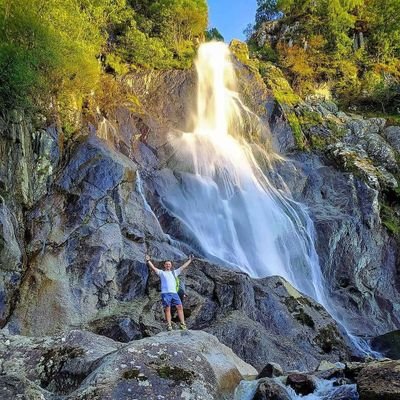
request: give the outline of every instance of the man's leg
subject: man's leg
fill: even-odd
[[[176,305],[176,307],[179,319],[182,324],[185,324],[184,314],[183,310],[183,306],[181,305]]]
[[[168,326],[172,325],[171,324],[171,307],[168,306],[164,308],[165,316],[165,317],[167,321]]]

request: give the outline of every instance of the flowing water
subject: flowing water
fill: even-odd
[[[314,245],[314,233],[313,224],[304,206],[291,199],[286,193],[276,190],[258,165],[251,148],[243,138],[245,128],[261,126],[260,122],[241,102],[236,90],[235,72],[227,46],[222,43],[209,43],[201,46],[196,64],[198,75],[197,109],[195,113],[193,132],[170,135],[171,142],[175,150],[173,167],[180,180],[181,184],[173,189],[165,187],[161,194],[165,206],[183,222],[197,242],[201,244],[201,251],[210,258],[236,267],[254,277],[281,276],[293,284],[296,288],[312,297],[323,305],[327,305],[322,275]],[[266,150],[263,154],[266,165],[272,165],[273,160],[280,157],[271,150]]]
[[[285,162],[267,146],[261,151],[257,146],[257,161],[253,153],[254,148],[244,138],[249,136],[249,129],[265,138],[265,126],[240,100],[236,86],[236,75],[228,47],[223,43],[207,43],[200,47],[196,65],[198,77],[197,107],[193,117],[193,132],[176,132],[169,137],[175,152],[170,165],[180,183],[172,188],[167,185],[161,185],[159,190],[163,204],[179,219],[202,253],[211,259],[244,271],[254,278],[278,275],[289,281],[292,285],[324,306],[339,323],[343,324],[329,299],[314,244],[315,238],[314,228],[305,206],[293,200],[289,192],[276,189],[259,166],[260,156],[263,164],[272,169],[274,161]],[[369,352],[367,344],[349,334],[350,339],[362,353]]]
[[[356,400],[359,398],[355,384],[351,384],[338,386],[334,386],[333,381],[318,379],[316,381],[316,388],[314,392],[308,395],[303,396],[299,395],[291,388],[284,385],[277,377],[273,381],[283,388],[288,397],[292,400]],[[253,381],[241,381],[240,385],[235,389],[234,400],[252,400],[259,384],[259,380]]]

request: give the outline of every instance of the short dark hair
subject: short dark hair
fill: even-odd
[[[164,265],[168,262],[172,263],[170,264],[173,265],[173,262],[170,260],[165,260],[164,263]]]

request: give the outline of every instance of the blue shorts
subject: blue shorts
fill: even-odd
[[[181,299],[177,293],[162,293],[161,296],[162,300],[162,304],[164,308],[173,306],[182,305]]]

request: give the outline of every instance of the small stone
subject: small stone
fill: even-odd
[[[307,395],[311,393],[315,390],[316,387],[314,379],[312,376],[304,374],[299,374],[295,373],[297,374],[292,374],[287,377],[287,379],[286,384],[294,389],[297,394],[302,395]]]
[[[341,386],[350,384],[353,382],[350,379],[346,378],[338,378],[333,384],[333,386]]]
[[[267,364],[259,374],[256,379],[265,378],[278,377],[283,375],[283,371],[282,367],[278,364],[274,363],[270,362],[272,363],[267,363]]]
[[[286,391],[284,387],[275,382],[272,379],[266,378],[261,379],[254,395],[253,400],[264,400],[268,399],[281,400],[290,400],[290,398]]]
[[[317,371],[326,371],[332,369],[336,369],[337,367],[336,365],[328,361],[324,360],[322,360],[317,368]]]

